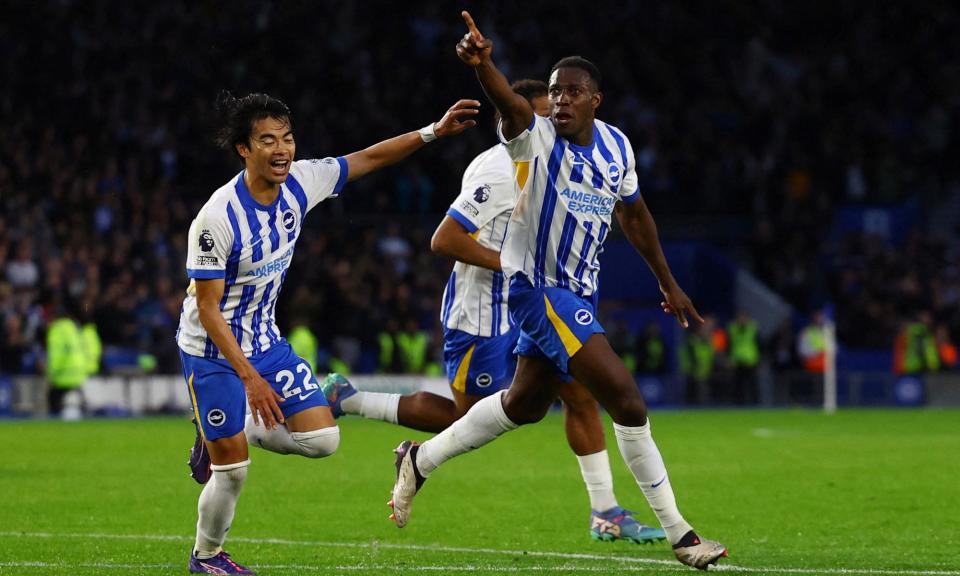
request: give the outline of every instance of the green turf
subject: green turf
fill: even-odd
[[[440,574],[474,572],[493,574],[662,573],[688,570],[673,562],[669,547],[593,542],[588,538],[588,502],[574,457],[565,446],[561,418],[552,414],[545,422],[516,431],[485,448],[449,462],[432,477],[418,496],[410,525],[399,531],[388,519],[387,496],[393,481],[392,450],[406,436],[424,440],[427,435],[353,417],[341,421],[342,443],[336,456],[317,461],[256,451],[227,546],[238,561],[257,567],[260,574]],[[682,511],[703,535],[723,541],[732,552],[727,564],[753,574],[799,569],[801,575],[840,569],[909,574],[960,574],[960,412],[940,410],[844,411],[833,416],[795,411],[664,412],[653,415],[654,433],[666,460]],[[199,487],[187,477],[186,457],[194,432],[187,419],[139,420],[89,420],[77,423],[10,421],[0,423],[0,574],[183,574],[192,538]],[[611,442],[611,458],[619,501],[652,524],[653,517]]]

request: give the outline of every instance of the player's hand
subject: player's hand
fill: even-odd
[[[284,424],[284,417],[278,403],[285,400],[257,373],[253,378],[244,381],[248,402],[255,425],[259,425],[261,418],[265,428],[271,429],[276,428],[277,423]]]
[[[701,323],[705,322],[695,308],[691,300],[679,286],[675,284],[672,287],[666,288],[661,285],[660,290],[666,300],[661,302],[661,307],[665,313],[675,316],[680,325],[685,328],[689,327],[687,315]]]
[[[479,113],[478,107],[482,104],[478,100],[461,99],[452,106],[439,121],[435,124],[434,129],[436,135],[440,137],[456,135],[476,125],[476,121],[471,118]]]
[[[484,38],[478,29],[471,16],[468,11],[463,11],[461,14],[468,28],[468,32],[464,36],[457,44],[456,49],[458,57],[465,63],[471,66],[475,67],[481,64],[484,60],[489,60],[492,52],[493,44],[491,40]]]

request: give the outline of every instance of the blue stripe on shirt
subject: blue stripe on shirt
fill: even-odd
[[[544,286],[546,252],[557,198],[556,184],[563,158],[565,146],[561,138],[556,136],[547,169],[547,179],[545,186],[536,241],[534,281],[534,286],[539,288]]]
[[[338,179],[333,191],[332,196],[338,196],[347,181],[349,170],[349,165],[344,157],[337,157],[336,159],[340,168]]]
[[[269,305],[269,300],[273,284],[271,280],[265,287],[264,291],[255,311],[254,311],[251,322],[253,335],[252,346],[252,354],[256,355],[261,352],[260,335],[260,329],[263,319],[263,312],[265,307]]]
[[[208,279],[218,279],[225,278],[226,273],[225,270],[214,270],[192,269],[187,268],[187,274],[188,278],[205,280]]]
[[[577,294],[582,297],[584,290],[582,278],[587,265],[590,254],[590,249],[595,239],[591,235],[593,222],[588,221],[584,223],[585,233],[583,243],[580,249],[580,258],[574,273],[574,276],[577,283]]]
[[[279,231],[277,227],[277,210],[275,209],[269,213],[267,225],[269,229],[269,237],[271,245],[271,254],[276,251],[279,245],[280,236],[279,235]],[[283,202],[283,192],[281,188],[279,193],[281,202]]]
[[[592,153],[585,155],[585,157],[591,166],[592,172],[591,185],[594,189],[601,190],[603,186],[604,180],[603,175],[593,157]]]
[[[491,331],[491,336],[501,336],[501,331],[500,327],[502,320],[503,286],[503,272],[493,272],[492,283],[492,307],[493,315]]]
[[[299,206],[301,226],[307,211],[307,197],[302,187],[296,179],[292,175],[288,175],[286,182],[285,182],[288,188],[293,194]]]
[[[251,262],[255,263],[260,261],[264,258],[263,249],[263,241],[260,235],[262,227],[255,208],[245,205],[244,209],[247,221],[250,231],[250,239],[252,250]]]
[[[463,214],[454,208],[450,207],[446,214],[458,222],[466,228],[469,233],[473,233],[478,229],[477,225],[472,222]]]
[[[444,328],[446,328],[452,306],[456,293],[456,273],[452,272],[448,280],[447,286],[444,295],[443,309],[441,318]]]
[[[605,124],[605,127],[613,138],[619,148],[621,160],[625,171],[629,169],[630,165],[630,160],[627,156],[625,144],[625,137],[615,127]]]
[[[615,159],[611,152],[604,142],[603,138],[598,135],[596,139],[599,151],[604,160],[608,165],[608,176],[609,174],[609,166],[619,164]],[[610,191],[616,194],[620,183],[624,176],[625,167],[621,167],[620,177],[616,183],[610,185]]]
[[[243,328],[242,323],[250,303],[254,296],[257,287],[251,285],[243,285],[240,300],[238,306],[235,310],[230,322],[230,326],[237,341],[242,349],[243,344]]]
[[[570,174],[569,181],[573,183],[582,183],[583,179],[583,171],[585,163],[584,157],[581,153],[574,151],[574,157],[572,169]]]
[[[569,277],[565,268],[565,264],[571,251],[574,237],[578,222],[576,218],[568,212],[565,216],[557,254],[556,270],[557,286],[564,288],[569,287]]]

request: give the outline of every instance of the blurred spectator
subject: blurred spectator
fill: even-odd
[[[825,371],[826,353],[826,338],[824,329],[826,321],[826,317],[823,311],[818,310],[814,313],[810,323],[800,333],[798,340],[798,351],[804,370],[813,374],[821,374]]]
[[[429,335],[419,327],[415,318],[407,318],[403,325],[403,331],[394,335],[395,349],[400,359],[401,373],[412,374],[421,374],[426,372],[430,360],[428,356],[429,348]]]
[[[727,331],[729,342],[729,364],[733,370],[730,400],[739,405],[755,403],[757,394],[757,370],[760,360],[760,348],[757,323],[744,311],[740,310],[734,321],[728,324]]]
[[[681,370],[685,378],[686,386],[685,402],[692,405],[703,405],[709,402],[711,395],[715,394],[715,382],[716,352],[713,341],[713,336],[716,329],[716,320],[707,314],[704,318],[704,323],[685,333],[685,339],[679,355],[680,359]]]
[[[931,328],[931,319],[929,314],[922,313],[912,322],[905,323],[896,340],[894,350],[894,372],[898,374],[918,374],[928,372],[937,372],[940,368],[940,352],[936,338]]]
[[[948,370],[956,369],[958,365],[958,351],[956,345],[953,344],[950,338],[949,331],[946,326],[941,324],[937,328],[935,334],[936,343],[939,355],[940,363],[943,369]]]
[[[77,313],[76,304],[69,302],[58,310],[56,319],[50,323],[47,333],[47,378],[49,385],[49,410],[52,415],[58,415],[66,419],[76,419],[80,417],[80,406],[82,402],[82,386],[89,374],[90,361],[87,353],[81,328],[77,321]],[[68,398],[72,401],[65,408]]]
[[[294,321],[292,328],[286,338],[293,350],[295,354],[307,361],[313,374],[320,380],[322,379],[317,372],[318,344],[317,338],[311,330],[301,321]]]
[[[636,353],[638,368],[641,373],[658,374],[663,373],[666,369],[666,346],[661,336],[659,324],[653,323],[649,323],[645,328],[642,336],[636,342]]]

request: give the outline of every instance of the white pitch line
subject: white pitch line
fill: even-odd
[[[609,567],[583,566],[529,566],[525,567],[492,565],[488,566],[478,565],[408,565],[385,564],[324,566],[289,564],[249,564],[258,570],[264,569],[311,571],[370,571],[391,572],[401,569],[422,572],[440,572],[444,573],[467,572],[486,572],[505,573],[528,572],[609,572]],[[181,564],[162,564],[62,563],[34,562],[0,562],[0,567],[21,568],[84,568],[128,570],[137,569],[161,569],[182,568]],[[690,570],[681,566],[677,566],[677,569]]]
[[[336,542],[243,537],[231,537],[229,541],[259,544],[365,549],[390,549],[458,553],[538,557],[571,560],[587,560],[620,563],[656,565],[667,570],[689,570],[673,560],[592,554],[529,550],[513,550],[388,543]],[[960,571],[952,570],[886,569],[856,568],[788,568],[772,567],[768,568],[748,567],[725,563],[710,570],[781,574],[828,574],[841,575],[864,574],[880,576],[960,576]],[[102,539],[170,541],[193,541],[193,537],[173,535],[82,533],[59,533],[0,531],[0,537]],[[462,567],[445,566],[436,568],[418,567],[427,570],[487,571],[487,567],[469,566]],[[537,570],[554,571],[558,568],[562,568],[566,571],[588,569],[571,567],[516,567],[525,570]],[[366,567],[362,566],[336,568],[343,570],[379,569],[375,566]],[[496,567],[491,570],[509,571],[512,567]],[[395,570],[397,565],[390,565],[383,568]]]

